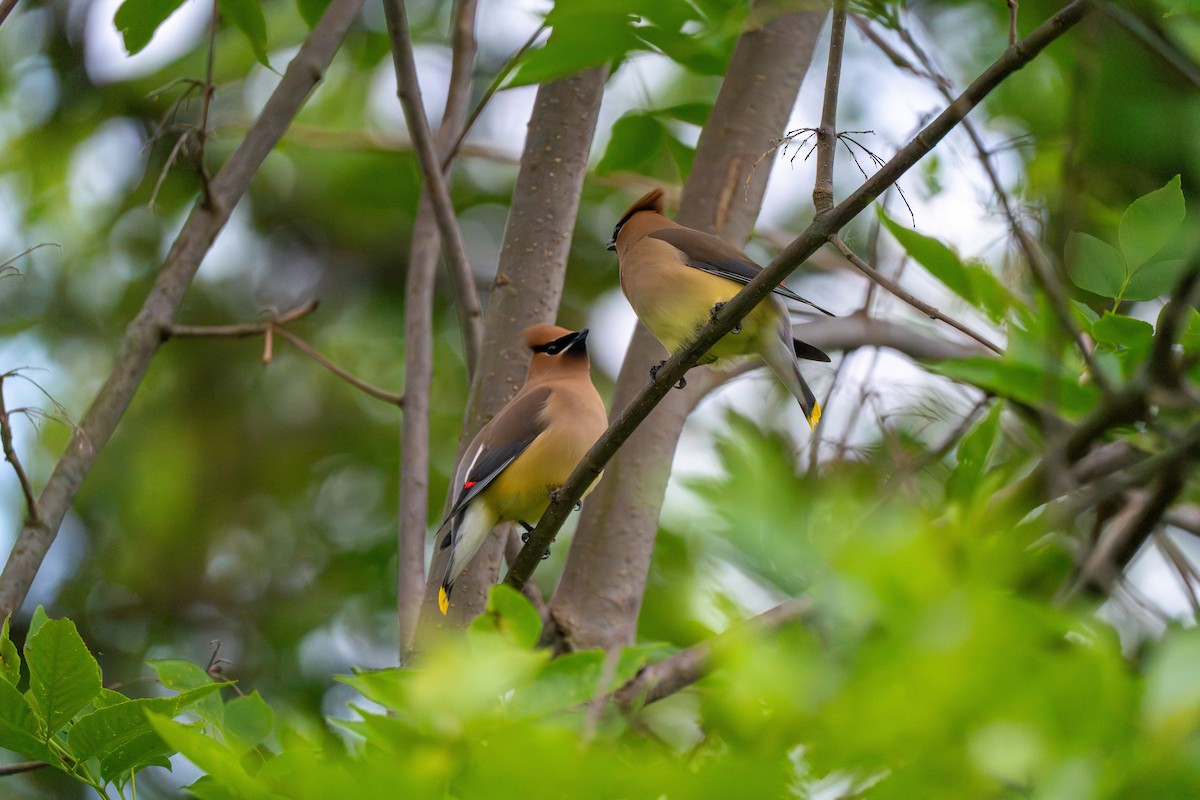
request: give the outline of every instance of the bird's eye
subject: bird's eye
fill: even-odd
[[[550,344],[546,346],[545,351],[548,354],[553,355],[557,353],[559,349],[558,344]]]

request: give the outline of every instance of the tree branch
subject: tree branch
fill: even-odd
[[[837,126],[837,105],[845,37],[847,0],[834,0],[821,123],[817,130],[815,177],[812,198],[817,217],[833,206],[833,172],[838,135]]]
[[[2,25],[18,2],[18,0],[0,0],[0,25]]]
[[[832,235],[829,240],[849,261],[869,278],[898,298],[932,319],[940,320],[978,342],[998,355],[1003,355],[1003,350],[986,338],[903,289],[898,283],[887,277],[858,257],[839,235]]]
[[[334,0],[287,69],[256,122],[236,151],[232,154],[210,184],[210,197],[198,201],[169,253],[139,313],[128,326],[117,352],[113,369],[75,430],[38,501],[43,517],[42,523],[24,525],[0,576],[0,616],[13,613],[20,607],[74,496],[115,429],[142,380],[160,344],[163,329],[169,326],[201,261],[257,171],[322,76],[362,6],[363,0]]]
[[[425,565],[429,507],[429,435],[433,369],[435,276],[441,239],[427,186],[423,191],[413,228],[405,287],[405,392],[408,400],[402,425],[398,518],[397,612],[401,662],[407,664],[415,638],[426,581]],[[477,46],[475,36],[476,0],[458,0],[455,5],[451,73],[442,123],[437,133],[437,148],[445,172],[453,161],[454,144],[465,130],[464,118],[470,97],[471,79]]]
[[[41,523],[41,515],[36,497],[28,477],[25,472],[14,446],[10,415],[5,405],[3,394],[3,382],[5,378],[12,376],[14,372],[0,373],[0,442],[5,458],[11,465],[16,475],[26,503],[28,524],[37,525]]]
[[[805,596],[789,600],[709,640],[699,643],[655,664],[646,667],[610,696],[625,711],[653,703],[686,688],[709,673],[713,667],[713,654],[726,641],[732,638],[758,634],[778,628],[797,619],[811,615],[814,605],[810,597]]]
[[[441,235],[441,246],[455,294],[468,372],[473,374],[478,366],[482,335],[482,310],[474,282],[474,277],[464,246],[452,203],[424,110],[414,57],[407,13],[403,0],[383,0],[390,37],[399,95],[411,139],[414,144]]]
[[[696,361],[820,245],[838,231],[925,155],[1002,81],[1031,60],[1090,11],[1090,0],[1074,0],[1015,46],[1008,49],[951,104],[862,185],[840,203],[814,219],[807,230],[799,236],[695,334],[691,342],[672,355],[659,370],[657,379],[647,384],[583,458],[548,509],[505,579],[517,589],[530,577],[573,506],[636,427]]]

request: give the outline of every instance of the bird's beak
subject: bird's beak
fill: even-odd
[[[616,247],[616,241],[615,237],[609,240],[606,244],[606,249],[609,251],[615,251]]]
[[[567,349],[578,348],[579,352],[583,352],[586,353],[586,340],[590,329],[584,328],[574,334],[567,345]]]

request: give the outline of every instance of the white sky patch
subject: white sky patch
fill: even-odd
[[[145,168],[146,155],[143,151],[143,142],[140,127],[131,120],[123,118],[115,118],[107,121],[94,133],[78,145],[72,153],[68,174],[68,196],[78,224],[84,225],[102,215],[98,214],[139,181]]]
[[[423,105],[430,129],[436,130],[440,124],[446,96],[448,91],[451,67],[449,50],[439,46],[417,46],[413,49]],[[398,97],[396,73],[392,59],[388,58],[380,61],[374,73],[368,101],[369,117],[374,124],[389,130],[406,130],[405,116]]]
[[[187,53],[205,33],[212,5],[200,0],[187,0],[158,28],[149,44],[140,53],[130,56],[125,48],[124,41],[114,22],[114,16],[123,0],[94,0],[88,9],[85,32],[85,64],[89,77],[97,84],[111,83],[151,74]]]

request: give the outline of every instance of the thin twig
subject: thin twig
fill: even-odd
[[[645,706],[669,696],[694,683],[711,671],[713,653],[725,640],[778,628],[788,623],[811,614],[814,604],[811,598],[804,596],[787,601],[709,640],[698,643],[662,661],[644,668],[610,696],[624,710]]]
[[[209,44],[206,56],[205,82],[202,91],[201,117],[197,131],[198,152],[197,156],[198,170],[206,200],[211,200],[208,173],[205,160],[211,102],[215,92],[215,85],[213,80],[217,34],[217,25],[220,15],[219,0],[213,0],[210,19],[209,34]]]
[[[1018,37],[1017,24],[1019,5],[1018,0],[1006,0],[1009,11],[1009,39],[1008,44],[1010,48],[1015,45]]]
[[[455,296],[468,372],[472,375],[477,367],[482,340],[482,310],[470,264],[424,109],[413,52],[407,13],[403,0],[383,0],[397,79],[397,91],[439,226],[443,256],[446,262]]]
[[[838,134],[837,127],[837,107],[845,37],[847,0],[835,0],[833,7],[829,50],[822,113],[820,127],[817,131],[816,150],[817,155],[814,185],[812,194],[815,214],[819,216],[833,206],[833,174]]]
[[[5,405],[3,394],[3,381],[15,373],[8,372],[0,375],[0,442],[6,459],[12,466],[22,490],[26,504],[29,523],[35,525],[41,524],[41,516],[38,506],[37,500],[30,481],[22,465],[14,446],[10,415]]]
[[[833,235],[829,240],[850,262],[872,280],[898,298],[932,319],[942,321],[986,347],[998,355],[1003,355],[1003,350],[985,337],[916,297],[909,292],[858,257],[839,235]]]
[[[61,252],[61,244],[50,242],[42,242],[28,247],[16,254],[0,262],[0,278],[10,274],[20,274],[13,265],[16,261],[29,254],[41,248],[50,246],[57,247]]]
[[[1195,565],[1165,531],[1159,531],[1154,534],[1154,543],[1162,553],[1175,572],[1192,610],[1193,616],[1200,618],[1200,598],[1197,594],[1197,586],[1200,586],[1200,576]],[[1170,523],[1165,514],[1164,521]]]
[[[26,761],[0,766],[0,776],[7,776],[25,773],[51,766],[49,763],[40,761]],[[0,17],[0,22],[2,22],[2,17]]]
[[[198,201],[169,252],[138,315],[127,326],[115,358],[114,367],[73,433],[39,499],[42,523],[24,525],[0,576],[0,616],[13,613],[20,607],[78,489],[117,427],[161,344],[163,328],[169,326],[201,262],[259,168],[321,78],[363,5],[364,0],[334,0],[290,64],[262,111],[257,122],[210,183],[210,202]]]
[[[691,340],[660,367],[657,379],[648,383],[619,415],[577,466],[558,493],[559,501],[551,504],[504,580],[517,589],[527,581],[575,504],[625,440],[691,366],[810,255],[864,209],[935,146],[948,133],[1003,80],[1028,62],[1090,12],[1090,0],[1074,0],[992,64],[953,102],[902,148],[888,163],[841,202],[819,217],[710,320],[698,330]]]
[[[322,355],[305,340],[282,326],[309,314],[317,307],[317,301],[312,301],[265,322],[212,326],[169,325],[165,328],[163,334],[164,340],[170,338],[243,338],[258,335],[265,335],[267,349],[264,354],[263,363],[271,363],[270,342],[273,335],[280,336],[325,368],[359,390],[384,402],[403,408],[405,404],[405,396],[384,390],[358,378]]]
[[[454,158],[458,155],[466,137],[488,103],[499,89],[502,83],[523,56],[534,44],[547,27],[544,21],[531,35],[521,47],[509,58],[496,75],[465,122],[455,141],[444,155],[442,163],[442,170],[447,171]]]
[[[1187,54],[1158,32],[1150,28],[1126,9],[1113,2],[1098,2],[1098,10],[1118,26],[1123,29],[1137,42],[1160,59],[1195,88],[1200,88],[1200,66]]]

